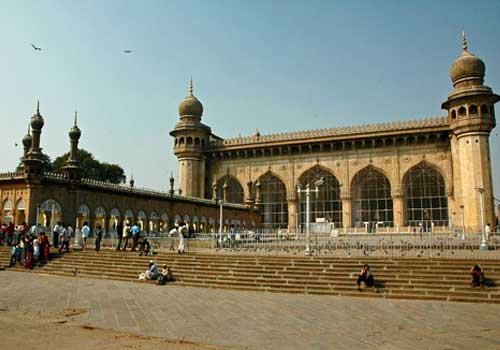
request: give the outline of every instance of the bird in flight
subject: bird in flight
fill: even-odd
[[[34,46],[36,45],[31,44],[31,46],[32,46],[34,50],[39,51],[43,50],[39,47]]]
[[[124,50],[123,52],[127,54],[129,54],[133,51],[131,50]]]

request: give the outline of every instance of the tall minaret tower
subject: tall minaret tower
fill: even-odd
[[[496,124],[494,109],[494,104],[500,100],[500,96],[493,93],[491,88],[483,85],[485,66],[482,60],[468,51],[466,39],[463,32],[462,37],[462,53],[451,66],[450,75],[454,89],[449,95],[447,101],[442,104],[442,108],[448,110],[448,120],[452,131],[451,140],[451,150],[453,166],[455,209],[458,214],[462,209],[467,232],[481,232],[481,198],[480,191],[483,191],[485,219],[484,224],[490,223],[492,227],[495,223],[491,164],[490,155],[489,134]]]
[[[185,196],[199,197],[203,198],[205,194],[205,156],[203,152],[208,145],[211,132],[209,127],[201,123],[201,119],[203,112],[203,107],[201,103],[193,94],[193,85],[191,79],[189,93],[179,105],[179,112],[180,120],[176,125],[173,131],[169,134],[174,137],[174,153],[177,157],[179,161],[179,193]]]
[[[78,157],[78,146],[79,140],[81,136],[81,131],[78,126],[77,121],[77,113],[75,110],[74,123],[72,128],[70,129],[68,134],[70,139],[70,149],[69,156],[63,169],[67,175],[71,180],[78,180],[80,176],[81,170],[80,163]]]
[[[40,105],[38,101],[37,103],[36,112],[31,118],[30,124],[32,132],[31,139],[30,138],[31,144],[29,148],[26,152],[25,150],[25,155],[23,158],[23,167],[25,174],[30,176],[34,174],[38,175],[43,172],[43,158],[42,149],[40,146],[40,142],[42,129],[44,125],[44,120],[40,112]],[[26,139],[25,148],[28,144],[28,140]],[[23,144],[25,142],[23,139]]]

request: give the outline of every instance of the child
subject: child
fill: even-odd
[[[170,267],[169,269],[165,263],[163,266],[163,269],[159,277],[158,282],[159,285],[164,285],[168,282],[172,281],[173,279],[172,273],[170,269]]]
[[[22,265],[20,257],[21,250],[19,246],[20,245],[16,245],[12,247],[11,254],[12,254],[11,257],[9,266],[14,266],[17,261]]]

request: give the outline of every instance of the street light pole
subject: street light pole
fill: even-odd
[[[220,210],[220,216],[219,221],[220,219],[219,234],[219,243],[222,243],[223,225],[223,199],[219,200]]]
[[[465,227],[464,210],[464,205],[460,205],[461,210],[462,214],[462,240],[465,240]]]
[[[305,255],[309,256],[311,255],[310,238],[310,196],[311,192],[315,192],[317,196],[319,192],[319,188],[324,182],[323,177],[314,183],[315,189],[311,191],[309,183],[306,185],[306,189],[304,190],[301,189],[300,184],[298,185],[297,190],[299,197],[299,201],[302,192],[306,194],[306,248]]]
[[[478,187],[474,189],[479,192],[480,196],[480,200],[481,220],[481,224],[482,238],[480,246],[480,250],[488,250],[488,245],[486,240],[484,220],[484,214],[485,216],[484,209],[484,194],[485,190],[482,188]]]

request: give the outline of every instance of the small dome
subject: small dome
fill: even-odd
[[[69,136],[71,140],[79,140],[79,139],[81,135],[81,130],[77,127],[79,126],[74,125],[70,130],[69,132]]]
[[[32,138],[31,133],[30,135],[29,133],[25,135],[22,140],[23,145],[25,148],[29,148],[30,147],[32,142]]]
[[[465,33],[462,33],[462,45],[463,51],[460,57],[458,57],[452,65],[450,69],[450,78],[454,84],[461,79],[466,78],[478,79],[483,80],[485,73],[485,65],[483,61],[479,58],[473,54],[468,51],[466,42]]]
[[[192,80],[190,83],[189,95],[185,97],[183,101],[179,105],[179,114],[182,118],[182,116],[196,116],[201,117],[203,113],[203,106],[199,100],[193,95]]]
[[[69,134],[70,140],[73,140],[78,141],[81,135],[81,130],[78,128],[77,123],[77,113],[75,110],[74,124],[72,128],[70,129]]]
[[[450,69],[450,76],[453,83],[460,79],[468,77],[474,77],[478,78],[483,79],[485,74],[485,64],[481,59],[465,50],[460,57],[455,60]]]
[[[36,113],[32,116],[31,121],[31,128],[34,130],[40,130],[43,128],[44,124],[44,120],[39,111],[39,101],[37,104],[37,108]]]

